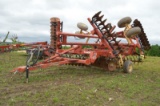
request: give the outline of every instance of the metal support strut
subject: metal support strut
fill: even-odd
[[[29,67],[30,66],[26,65],[26,83],[30,82],[29,81]]]

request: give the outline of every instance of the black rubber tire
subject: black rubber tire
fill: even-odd
[[[139,35],[137,34],[141,33],[141,31],[140,27],[134,27],[130,29],[126,32],[126,36],[130,38],[134,36],[135,35]]]
[[[123,68],[124,73],[131,73],[133,70],[133,65],[131,61],[130,60],[126,60],[124,63]]]
[[[119,28],[121,28],[125,27],[126,24],[130,24],[132,20],[130,17],[125,17],[118,21],[118,24],[117,24]]]

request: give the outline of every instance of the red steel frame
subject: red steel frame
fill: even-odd
[[[34,42],[32,43],[28,43],[16,44],[12,44],[0,46],[0,53],[2,53],[8,51],[14,50],[20,48],[21,47],[25,47],[37,45],[47,45],[47,42]]]
[[[39,62],[33,66],[29,67],[29,71],[36,70],[34,69],[41,68],[46,68],[50,66],[67,64],[74,63],[88,65],[93,65],[97,58],[102,57],[114,58],[117,56],[113,53],[113,49],[117,46],[115,44],[111,44],[113,45],[113,48],[109,45],[109,44],[103,37],[102,33],[97,29],[96,25],[93,24],[91,19],[89,17],[88,20],[91,25],[92,25],[93,29],[94,30],[91,30],[89,34],[83,34],[85,33],[80,34],[76,34],[64,32],[61,31],[60,28],[61,27],[60,20],[56,21],[58,27],[55,29],[57,29],[56,33],[57,37],[56,44],[56,51],[53,55],[41,62]],[[119,46],[125,49],[125,51],[121,53],[121,54],[123,58],[128,55],[132,55],[135,52],[136,48],[140,48],[140,45],[137,38],[135,37],[133,38],[129,38],[129,39],[131,42],[131,44],[125,43],[119,43]],[[93,38],[100,39],[100,41],[96,43],[79,43],[67,42],[67,37],[69,36],[78,37]],[[67,53],[74,54],[88,55],[87,56],[89,57],[86,59],[75,59],[63,57],[60,56]],[[13,69],[12,72],[25,72],[26,68],[26,66],[20,66],[20,67]],[[119,38],[125,38],[124,33],[124,31],[120,31],[122,32],[118,32],[111,35],[114,36],[115,36]],[[66,50],[62,49],[58,49],[63,45],[71,45],[71,48]],[[89,49],[84,49],[83,50],[82,45],[89,45],[94,47]],[[115,28],[115,26],[114,25],[110,31],[112,32]],[[61,39],[60,40],[60,35],[63,38]],[[134,39],[136,42],[135,44],[133,41]],[[51,17],[51,23],[53,19]],[[95,45],[98,48],[94,48]],[[55,23],[55,20],[54,21]]]

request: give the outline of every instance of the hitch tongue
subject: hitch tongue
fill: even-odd
[[[26,70],[26,66],[21,66],[19,67],[14,69],[10,72],[14,72],[15,75],[17,72],[25,72]]]

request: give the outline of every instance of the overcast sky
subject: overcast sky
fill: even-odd
[[[7,32],[10,31],[10,36],[16,34],[18,35],[20,41],[28,42],[45,41],[50,41],[50,18],[53,17],[59,17],[62,22],[63,20],[64,26],[63,30],[66,32],[73,32],[73,33],[78,30],[77,26],[77,22],[81,22],[85,23],[89,26],[89,30],[91,30],[91,27],[87,20],[88,17],[92,17],[96,12],[101,11],[103,15],[104,13],[104,18],[108,18],[107,22],[111,22],[112,24],[117,26],[117,22],[122,18],[127,16],[131,16],[132,20],[136,19],[140,20],[151,44],[160,44],[160,1],[158,0],[102,0],[0,0],[0,35],[1,39],[3,39]],[[116,27],[115,31],[119,31],[124,29]]]

